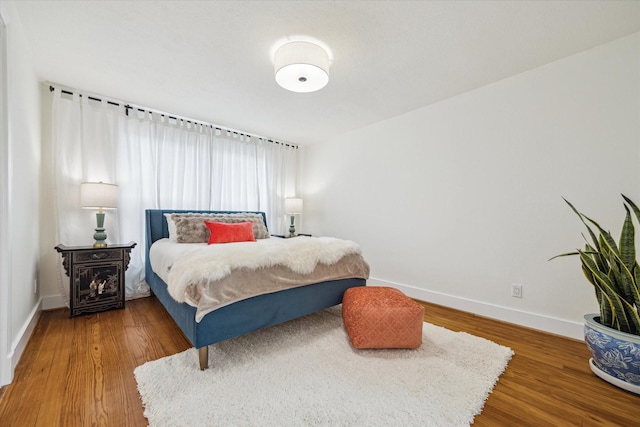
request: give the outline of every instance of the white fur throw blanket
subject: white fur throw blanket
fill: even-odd
[[[215,286],[211,282],[221,281],[230,276],[232,272],[240,270],[254,272],[258,270],[274,267],[286,267],[303,279],[296,285],[315,283],[315,279],[302,277],[313,273],[318,265],[332,266],[349,255],[357,255],[364,266],[348,267],[354,274],[346,273],[346,277],[357,277],[368,278],[368,264],[361,259],[361,250],[358,244],[351,241],[328,237],[300,237],[286,239],[276,238],[263,239],[255,242],[241,242],[226,244],[217,244],[200,247],[186,253],[178,258],[171,267],[168,274],[168,289],[171,296],[177,301],[199,306],[200,300],[207,297],[207,287]],[[257,294],[274,291],[270,289],[257,289]],[[224,305],[233,301],[214,301],[218,305]],[[345,272],[340,272],[341,276],[334,279],[345,278]],[[257,277],[250,282],[259,282],[261,278]],[[248,287],[250,283],[242,283],[241,286]],[[291,287],[291,283],[287,286],[283,285],[281,288]],[[331,280],[323,278],[317,281]],[[199,292],[193,289],[200,288]]]

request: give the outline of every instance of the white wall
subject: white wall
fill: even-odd
[[[598,311],[592,289],[583,278],[576,258],[547,261],[552,256],[582,246],[580,223],[561,198],[565,197],[618,234],[624,213],[619,193],[624,193],[640,204],[640,33],[618,40],[461,95],[358,130],[322,144],[307,147],[304,172],[305,232],[343,237],[359,242],[371,267],[371,284],[398,286],[411,296],[573,337],[580,338],[583,313]],[[515,283],[524,285],[523,299],[510,297],[510,286]]]
[[[8,236],[3,236],[8,246],[8,253],[3,253],[3,265],[9,267],[8,282],[1,282],[2,295],[9,298],[9,303],[2,306],[5,310],[0,315],[0,321],[5,322],[2,326],[8,345],[0,363],[1,371],[0,385],[11,382],[13,370],[19,359],[37,319],[39,305],[37,291],[34,286],[37,276],[39,253],[39,233],[41,220],[39,215],[40,179],[40,101],[39,86],[30,55],[30,51],[12,2],[0,2],[0,14],[5,24],[8,43],[7,50],[7,82],[6,105],[8,113],[8,138],[6,150],[8,154],[8,166],[6,188],[1,189],[8,192],[6,199],[9,217],[1,219],[9,231]]]

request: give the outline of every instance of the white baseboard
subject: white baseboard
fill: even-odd
[[[39,300],[37,304],[34,306],[27,319],[21,328],[11,346],[11,349],[8,355],[8,358],[10,362],[11,370],[11,378],[8,378],[9,384],[12,380],[15,369],[23,354],[29,340],[36,326],[40,316],[42,300]]]
[[[408,296],[419,300],[449,307],[471,313],[530,328],[579,340],[584,340],[584,327],[583,323],[573,322],[542,315],[477,301],[437,292],[421,289],[370,277],[367,284],[371,286],[387,286],[396,288],[402,291]]]
[[[65,298],[61,295],[52,295],[54,296],[41,297],[42,305],[42,310],[51,310],[66,307]]]

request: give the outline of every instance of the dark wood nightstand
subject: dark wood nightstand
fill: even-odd
[[[70,309],[70,317],[118,308],[125,308],[125,293],[124,286],[125,273],[130,260],[130,252],[137,244],[133,242],[126,244],[116,244],[101,248],[95,248],[91,246],[82,246],[68,247],[62,244],[54,247],[62,256],[62,262],[70,283],[69,301]]]

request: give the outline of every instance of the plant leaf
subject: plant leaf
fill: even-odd
[[[553,257],[548,260],[549,261],[550,261],[557,258],[562,257],[575,255],[579,255],[579,252],[577,251],[573,252],[572,252],[560,254]]]
[[[640,266],[636,261],[633,272],[634,278],[634,285],[631,290],[636,309],[640,309],[640,287],[639,289],[640,281]]]
[[[602,228],[599,224],[590,218],[586,216],[583,217],[597,227],[600,233],[598,243],[600,251],[605,252],[605,251],[602,245],[606,245],[606,248],[610,251],[612,251],[619,255],[619,250],[617,245],[611,234],[607,231]]]
[[[568,200],[563,197],[563,199],[578,216],[587,229],[592,239],[593,244],[597,247],[598,245],[598,239],[597,239],[595,234],[593,231],[585,221],[584,219],[584,215],[579,212]]]
[[[609,301],[607,300],[600,287],[597,283],[592,273],[582,264],[582,271],[586,278],[594,287],[596,298],[598,302],[600,308],[600,312],[601,322],[605,325],[610,326],[612,323],[613,312],[613,308]]]
[[[629,271],[615,254],[611,253],[609,263],[611,267],[608,276],[611,280],[613,289],[615,290],[618,295],[627,301],[633,303],[633,297],[630,289],[634,279]]]
[[[591,272],[595,280],[596,284],[600,287],[602,291],[610,302],[613,314],[612,318],[614,325],[618,324],[618,329],[624,332],[630,332],[631,328],[624,309],[621,299],[615,289],[614,285],[609,277],[597,269],[595,262],[587,255],[581,253],[580,257],[584,267]]]
[[[629,328],[628,333],[636,334],[640,334],[640,316],[638,312],[633,305],[622,299],[622,303],[625,310],[626,314],[630,321],[630,325]]]
[[[629,271],[633,270],[636,258],[635,243],[635,232],[629,208],[625,205],[626,214],[621,233],[619,242],[620,258]]]
[[[623,194],[621,194],[621,195],[625,201],[632,209],[635,215],[637,220],[640,222],[640,210],[636,204],[630,199]]]
[[[608,272],[609,268],[606,258],[604,254],[598,251],[587,243],[585,246],[584,252],[592,255],[597,265],[599,270],[604,272]]]

